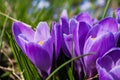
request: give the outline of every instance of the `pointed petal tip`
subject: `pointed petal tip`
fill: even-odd
[[[64,8],[61,14],[60,18],[64,18],[67,19],[68,17],[67,10],[65,9]]]
[[[115,14],[117,22],[120,24],[120,8],[119,8],[115,10]]]
[[[36,30],[34,37],[34,41],[36,42],[41,41],[43,41],[49,38],[50,36],[50,29],[47,23],[48,22],[40,22],[37,27]]]
[[[76,17],[76,20],[80,22],[83,21],[90,25],[91,26],[92,26],[94,22],[92,17],[90,16],[88,12],[83,12],[79,13]]]
[[[39,22],[38,27],[37,25],[37,29],[45,28],[45,29],[50,31],[50,29],[47,23],[48,22]]]

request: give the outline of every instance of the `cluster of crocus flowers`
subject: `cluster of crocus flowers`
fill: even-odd
[[[91,17],[88,13],[84,12],[72,17],[73,18],[68,19],[67,12],[66,10],[63,11],[60,18],[58,23],[53,21],[52,25],[51,34],[49,28],[46,22],[40,22],[37,27],[35,32],[34,30],[33,30],[25,24],[21,22],[14,22],[13,25],[12,29],[14,37],[17,43],[21,49],[25,54],[32,62],[36,67],[41,76],[42,76],[44,80],[52,71],[53,64],[53,60],[57,61],[57,60],[61,53],[61,50],[69,59],[71,58],[90,53],[94,53],[94,54],[81,58],[75,61],[74,62],[74,69],[77,73],[77,78],[78,80],[83,79],[85,75],[87,79],[93,77],[98,74],[100,76],[98,76],[100,80],[118,80],[120,79],[119,74],[120,76],[120,49],[117,45],[120,33],[118,27],[120,13],[119,15],[120,10],[119,9],[115,11],[116,15],[116,19],[112,17],[107,17],[99,21]],[[82,74],[82,72],[84,72],[84,76],[80,74]]]

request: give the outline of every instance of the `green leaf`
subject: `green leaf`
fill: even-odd
[[[111,3],[112,0],[107,0],[107,2],[105,6],[102,18],[105,18],[109,7]]]
[[[18,63],[20,69],[23,74],[24,79],[27,80],[42,80],[42,79],[39,74],[35,67],[31,62],[25,55],[23,52],[22,54],[22,52],[16,44],[13,38],[10,38],[12,37],[8,34],[10,41],[10,45],[12,49],[13,53],[14,56]]]
[[[12,73],[10,72],[6,72],[0,76],[2,78],[10,75]]]
[[[69,67],[68,70],[68,74],[69,80],[76,80],[74,78],[73,71],[71,67]]]
[[[8,18],[6,17],[4,22],[2,32],[0,38],[0,50],[2,46],[2,41],[5,30],[5,28]]]

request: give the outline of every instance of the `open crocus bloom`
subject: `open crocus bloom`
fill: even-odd
[[[99,78],[99,80],[120,80],[120,48],[114,48],[110,50],[106,53],[100,58],[98,58],[98,60],[96,62],[96,67],[98,72]]]
[[[43,78],[46,78],[50,73],[51,68],[52,64],[53,47],[53,44],[52,39],[50,35],[50,31],[48,26],[46,22],[41,22],[39,23],[35,32],[29,27],[21,22],[14,22],[13,25],[12,29],[14,37],[17,43],[22,50],[26,55],[32,62],[36,67]]]
[[[88,32],[84,47],[83,52],[85,54],[93,52],[94,53],[93,55],[84,57],[84,62],[86,70],[85,71],[87,76],[90,77],[96,74],[97,74],[96,67],[96,62],[97,58],[101,57],[109,50],[114,47],[116,47],[117,42],[119,34],[118,30],[118,26],[116,20],[113,18],[110,17],[106,18],[102,20],[96,25]]]

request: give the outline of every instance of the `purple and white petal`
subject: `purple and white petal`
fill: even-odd
[[[110,71],[110,73],[114,79],[115,80],[119,80],[120,78],[120,65],[118,66],[114,66]]]
[[[23,49],[24,46],[20,40],[19,37],[23,37],[21,38],[25,39],[25,41],[32,42],[33,40],[34,35],[34,31],[29,27],[23,23],[21,22],[14,22],[12,26],[12,30],[15,40],[21,49],[25,52],[24,47]]]
[[[99,78],[99,80],[114,80],[114,78],[109,74],[110,73],[106,71],[105,68],[101,67],[101,64],[100,66],[98,61],[102,59],[98,59],[96,62],[96,67],[98,72]],[[102,60],[102,62],[103,62],[103,61]]]
[[[67,48],[70,54],[66,54],[65,52],[65,54],[69,56],[69,55],[72,56],[72,51],[73,53],[72,49],[73,51],[73,36],[74,35],[70,34],[69,35],[63,34],[64,40]]]
[[[28,55],[27,54],[28,57],[33,63],[37,68],[38,69],[41,71],[41,70],[47,72],[49,75],[52,63],[52,61],[48,52],[43,48],[39,45],[35,43],[31,42],[32,43],[28,43],[26,46],[26,51]]]
[[[62,30],[60,25],[56,23],[53,23],[52,30],[52,36],[55,48],[55,58],[57,59],[60,53],[61,46],[62,42]]]
[[[84,51],[84,54],[91,53],[95,53],[95,54],[88,56],[87,56],[84,58],[84,62],[87,70],[87,73],[90,73],[87,75],[92,76],[93,74],[97,74],[95,73],[94,73],[96,69],[95,65],[96,67],[95,63],[96,65],[96,59],[102,56],[110,49],[114,47],[115,47],[115,43],[114,36],[112,33],[107,33],[105,34],[104,34],[95,38],[92,38],[91,36],[87,39],[85,43],[84,49],[83,53]]]
[[[120,22],[120,8],[119,8],[115,10],[116,19],[119,24]]]
[[[47,39],[49,40],[47,40],[43,43],[42,48],[46,50],[47,51],[49,55],[51,60],[52,60],[53,54],[53,41],[51,36],[50,38]]]
[[[74,31],[76,27],[80,27],[79,26],[78,20],[77,22],[73,17],[71,20],[70,18],[69,25],[69,34],[73,34]]]
[[[50,38],[50,30],[47,23],[45,22],[40,22],[37,27],[36,30],[34,38],[34,42],[38,42],[37,43],[40,41],[43,41],[49,38]]]
[[[68,10],[64,9],[61,14],[60,18],[63,18],[68,19],[68,16],[67,11]]]
[[[76,28],[73,34],[74,36],[73,35],[74,40],[74,44],[75,46],[74,45],[76,52],[77,50],[77,55],[83,54],[83,48],[85,41],[86,36],[90,28],[90,26],[84,22],[79,22],[79,26],[77,27]]]
[[[85,22],[91,26],[92,26],[94,22],[92,18],[88,13],[84,12],[81,13],[76,16],[76,20],[80,22]]]
[[[116,37],[114,38],[118,38],[117,34],[118,32],[118,25],[115,19],[110,17],[109,17],[107,18],[106,18],[102,20],[92,28],[91,29],[88,34],[87,37],[88,38],[90,36],[94,37],[98,36],[107,32],[112,32]]]
[[[99,79],[101,80],[105,80],[105,78],[109,79],[110,80],[119,80],[120,78],[119,74],[120,76],[120,63],[119,65],[120,61],[120,48],[113,48],[111,49],[107,52],[101,57],[96,61],[96,65],[99,76]],[[106,75],[107,74],[107,76],[103,76]]]

